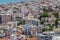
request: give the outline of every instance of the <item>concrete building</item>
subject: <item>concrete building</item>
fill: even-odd
[[[29,24],[38,26],[40,21],[38,20],[40,19],[34,18],[34,16],[30,13],[29,12],[28,16],[25,17],[25,24]]]
[[[53,36],[52,40],[60,40],[60,36]]]
[[[11,20],[11,16],[9,14],[5,15],[4,14],[0,14],[0,23],[9,22]]]

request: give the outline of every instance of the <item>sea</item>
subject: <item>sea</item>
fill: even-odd
[[[25,0],[0,0],[0,4],[4,4],[13,3],[24,1],[27,1]]]

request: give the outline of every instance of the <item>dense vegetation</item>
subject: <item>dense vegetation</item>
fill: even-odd
[[[25,24],[25,20],[21,20],[17,23],[18,27],[20,25],[24,25]]]
[[[42,32],[47,31],[53,31],[54,27],[53,25],[49,25],[49,29],[45,28],[42,29]]]

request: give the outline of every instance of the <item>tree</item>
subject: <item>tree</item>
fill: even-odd
[[[43,17],[45,17],[43,18],[48,17],[48,14],[44,13],[42,14],[38,17],[41,21],[42,16]]]
[[[42,31],[43,32],[48,31],[48,29],[47,28],[43,28]]]
[[[52,31],[53,31],[54,28],[55,27],[50,25],[49,30]]]
[[[45,28],[42,29],[42,32],[49,31],[53,31],[54,27],[55,26],[49,25],[49,29]]]
[[[18,10],[20,9],[15,7],[16,10]]]
[[[60,21],[60,19],[57,18],[55,21],[55,23],[56,29],[58,26],[58,21]]]
[[[48,17],[48,14],[44,13],[46,14],[42,14],[41,17]]]
[[[34,36],[34,35],[30,35],[29,38],[35,37]]]
[[[24,25],[25,24],[25,20],[20,20],[18,24],[17,22],[18,27],[20,25]]]
[[[58,14],[59,14],[57,11],[56,13],[52,13],[55,18],[58,18]]]
[[[42,14],[37,18],[41,20],[42,16],[43,18],[47,17],[51,17],[51,15],[46,14],[48,13],[44,13]]]
[[[47,8],[45,8],[43,9],[44,13],[48,13],[49,11],[49,9]]]

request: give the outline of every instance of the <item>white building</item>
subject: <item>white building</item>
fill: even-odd
[[[60,36],[53,36],[52,40],[60,40]]]
[[[25,24],[27,24],[38,25],[40,21],[38,20],[40,19],[34,18],[34,16],[30,13],[29,12],[28,16],[25,17]]]

